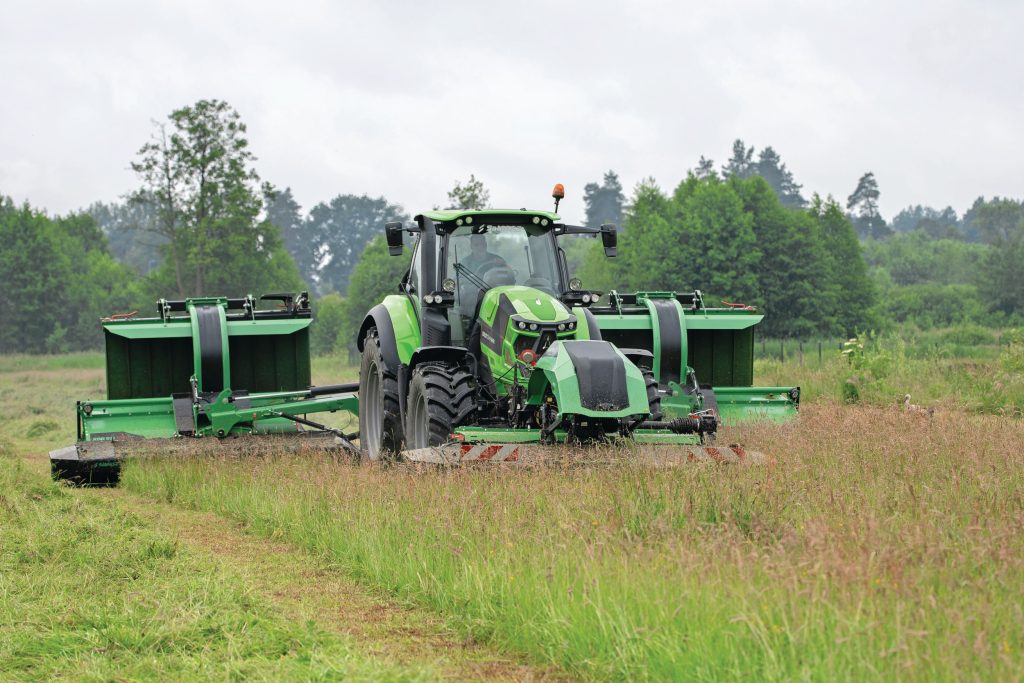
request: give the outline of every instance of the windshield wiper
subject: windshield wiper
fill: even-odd
[[[485,290],[490,288],[486,281],[470,269],[462,264],[457,262],[454,265],[456,272],[470,280],[478,289]]]

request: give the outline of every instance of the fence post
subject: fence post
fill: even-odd
[[[821,366],[823,362],[822,343],[819,339],[818,344],[818,354],[819,366]]]
[[[784,364],[785,360],[784,341],[784,339],[780,339],[780,362]]]
[[[798,344],[798,361],[800,366],[802,367],[804,363],[804,356],[803,341],[799,339]]]

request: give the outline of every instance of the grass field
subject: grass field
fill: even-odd
[[[0,678],[94,677],[360,678],[545,678],[732,680],[1020,680],[1024,674],[1024,421],[1016,417],[1021,379],[1011,352],[985,359],[926,357],[880,347],[853,365],[839,359],[814,367],[759,360],[760,382],[802,383],[807,400],[798,423],[751,427],[724,436],[772,454],[773,464],[754,467],[692,466],[660,471],[633,466],[443,471],[362,466],[326,457],[151,461],[127,469],[121,491],[73,491],[47,483],[39,453],[73,440],[72,399],[102,394],[102,360],[97,356],[0,359],[1,442],[11,463],[0,480],[0,517],[4,524],[0,606]],[[356,637],[317,614],[281,608],[274,593],[290,593],[310,584],[302,563],[400,608],[444,642],[472,644],[475,653],[434,661],[427,646],[411,659],[393,654],[413,647],[407,637],[384,632]],[[227,524],[220,532],[288,548],[291,558],[265,587],[253,589],[253,553],[216,559],[166,526],[178,515],[190,515],[190,536],[208,525]],[[320,382],[349,380],[353,372],[330,358],[314,365]],[[895,406],[904,393],[937,409],[933,419],[909,414]],[[858,384],[858,404],[838,402],[850,378]]]

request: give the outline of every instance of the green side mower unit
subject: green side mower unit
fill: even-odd
[[[261,311],[255,298],[198,298],[157,302],[158,318],[119,317],[102,320],[105,338],[107,399],[77,402],[77,444],[50,453],[53,476],[79,483],[116,483],[123,452],[145,440],[262,435],[327,435],[354,449],[347,436],[309,419],[307,414],[342,410],[358,413],[357,384],[311,387],[308,328],[312,320],[307,294],[265,294],[261,300],[277,303],[277,308]]]

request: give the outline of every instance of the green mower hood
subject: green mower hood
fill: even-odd
[[[640,369],[610,343],[601,341],[573,341],[555,341],[537,362],[528,384],[528,404],[539,405],[544,401],[549,387],[560,414],[579,415],[596,418],[620,418],[637,415],[646,415],[650,410],[644,377]]]

